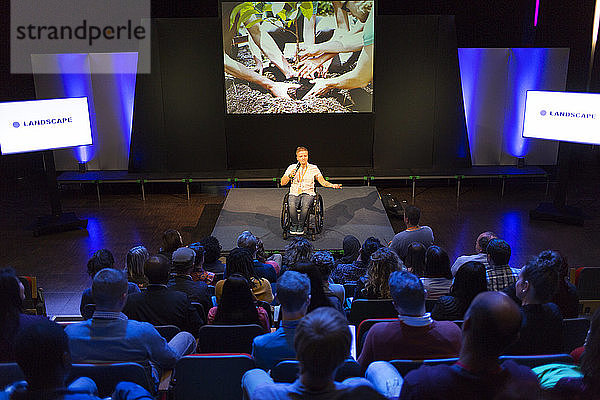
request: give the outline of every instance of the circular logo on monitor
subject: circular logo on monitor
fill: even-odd
[[[545,111],[547,110],[541,110],[540,113],[541,116],[545,116],[547,112]]]
[[[20,125],[19,122],[13,122],[13,127],[17,128],[21,126]]]

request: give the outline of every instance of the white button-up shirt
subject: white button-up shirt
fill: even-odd
[[[290,190],[290,194],[298,196],[303,193],[306,193],[314,196],[316,194],[314,188],[314,183],[317,176],[321,175],[321,172],[317,166],[313,164],[307,163],[306,168],[300,167],[291,181]],[[291,174],[296,168],[297,164],[292,164],[285,170],[285,176]]]

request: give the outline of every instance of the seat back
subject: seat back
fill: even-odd
[[[174,325],[161,325],[157,326],[153,326],[158,332],[166,341],[170,341],[171,339],[181,331],[180,328]]]
[[[580,299],[579,304],[580,309],[579,314],[581,316],[591,317],[598,308],[600,308],[600,300],[581,300]]]
[[[437,302],[437,300],[427,299],[425,301],[425,306],[426,312],[430,312],[432,311],[434,307]]]
[[[46,316],[46,311],[45,302],[43,294],[43,290],[37,286],[37,281],[36,277],[30,276],[19,276],[19,279],[24,286],[24,290],[25,298],[23,301],[23,309],[24,313],[28,314],[37,315],[42,315]]]
[[[93,314],[94,313],[96,308],[96,304],[92,303],[87,303],[89,304],[85,304],[84,307],[82,316],[87,319],[92,318]]]
[[[391,299],[378,300],[356,299],[352,303],[349,318],[349,323],[357,326],[364,320],[368,319],[389,318],[393,318],[397,317],[398,313],[394,307]]]
[[[351,281],[353,282],[346,282],[343,284],[346,298],[352,297],[352,299],[355,295],[355,292],[358,284],[357,283],[356,281]]]
[[[252,323],[247,325],[205,325],[200,328],[198,338],[198,352],[203,353],[246,353],[250,354],[252,350],[252,344],[254,337],[258,336],[263,334],[263,329],[258,325]]]
[[[121,363],[82,364],[73,364],[67,382],[72,381],[80,377],[87,377],[92,379],[96,384],[98,388],[99,397],[103,398],[111,396],[117,384],[123,381],[132,382],[137,384],[143,387],[151,393],[156,393],[156,389],[152,377],[150,367],[146,367],[138,363],[130,362],[125,362]]]
[[[242,398],[241,379],[244,373],[249,370],[255,368],[255,362],[249,354],[195,354],[180,358],[175,367],[173,377],[173,391],[175,400],[227,399],[237,400]]]
[[[201,303],[197,302],[191,302],[191,304],[196,310],[201,319],[206,322],[208,317],[208,310],[205,310],[203,305]]]
[[[300,367],[299,361],[295,360],[282,360],[271,370],[270,375],[275,382],[282,383],[291,383],[295,381],[299,375]],[[335,376],[335,381],[340,382],[351,377],[359,377],[363,376],[360,365],[353,358],[347,358],[344,362],[338,369]]]
[[[505,355],[500,357],[500,362],[505,362],[503,361],[509,360],[513,361],[518,364],[532,368],[543,365],[554,363],[569,364],[573,364],[574,362],[573,358],[568,354],[552,354],[548,355],[527,355],[521,356],[509,355]]]
[[[591,300],[600,300],[600,267],[586,267],[582,269],[577,282],[577,291],[580,299]]]
[[[439,359],[417,360],[407,360],[403,359],[391,360],[390,362],[398,371],[403,377],[409,372],[414,369],[417,369],[423,365],[452,365],[458,361],[458,358],[447,358],[443,359]]]
[[[14,382],[21,381],[25,379],[24,375],[18,364],[14,363],[2,363],[0,366],[0,390],[2,390],[7,386],[13,384]]]
[[[396,321],[398,318],[381,318],[379,319],[367,319],[362,321],[358,326],[356,336],[356,352],[357,356],[360,355],[363,346],[368,332],[374,324],[381,322],[389,322]]]
[[[563,350],[565,353],[569,353],[577,347],[583,346],[590,326],[590,321],[586,318],[572,318],[563,320]]]

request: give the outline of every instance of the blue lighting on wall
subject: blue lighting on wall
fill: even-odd
[[[478,117],[480,114],[480,109],[482,104],[481,97],[485,95],[484,91],[479,87],[482,83],[479,78],[480,78],[481,65],[483,61],[485,49],[459,49],[459,61],[464,105],[468,139],[471,149],[475,148],[477,139],[476,134],[476,128],[479,122]]]
[[[127,154],[129,154],[133,119],[133,112],[135,93],[136,73],[121,73],[114,75],[114,84],[115,94],[114,113],[119,118],[121,129],[123,136],[123,145],[126,149]],[[136,71],[138,57],[137,53],[123,53],[121,54],[115,54],[111,59],[114,71]]]

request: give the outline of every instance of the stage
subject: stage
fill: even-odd
[[[362,242],[369,236],[377,237],[384,243],[390,242],[394,235],[394,231],[387,216],[376,187],[347,187],[340,190],[325,188],[317,188],[324,201],[324,227],[322,232],[313,243],[316,249],[342,249],[342,239],[347,235],[354,235]],[[283,250],[289,241],[283,240],[280,220],[283,198],[290,188],[231,188],[228,193],[222,209],[212,233],[220,242],[225,251],[236,247],[237,238],[242,231],[248,230],[263,240],[265,250]]]

